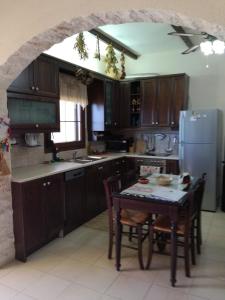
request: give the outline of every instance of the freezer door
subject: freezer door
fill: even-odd
[[[191,143],[216,143],[217,139],[218,121],[218,110],[200,110],[198,111],[182,111],[180,114],[180,142]]]
[[[207,173],[207,178],[206,182],[205,191],[202,207],[203,210],[215,211],[217,204],[217,195],[216,178],[217,174],[216,161],[216,148],[215,144],[182,144],[180,148],[181,153],[182,168],[182,172],[189,172],[192,176],[196,177],[200,177],[203,173]]]

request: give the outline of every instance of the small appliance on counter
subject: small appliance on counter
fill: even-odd
[[[112,152],[119,152],[124,153],[129,152],[129,147],[130,147],[132,143],[131,139],[126,139],[122,137],[118,136],[111,136],[110,138],[106,140],[106,150]]]

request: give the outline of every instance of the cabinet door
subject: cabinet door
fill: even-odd
[[[64,188],[63,183],[63,178],[61,174],[45,178],[45,182],[43,184],[43,192],[42,196],[44,200],[45,218],[45,231],[46,241],[48,241],[52,239],[58,235],[60,231],[63,227],[64,209],[63,202],[64,198],[63,197]]]
[[[168,174],[172,174],[179,175],[180,171],[179,173],[179,161],[177,160],[166,160],[166,173]]]
[[[111,81],[106,80],[105,83],[105,125],[106,129],[108,129],[112,128],[113,124],[113,89],[113,82]]]
[[[171,123],[170,118],[171,120],[172,104],[172,99],[173,85],[173,81],[171,77],[163,77],[158,79],[158,86],[157,105],[157,119],[156,124],[160,126],[162,126],[169,127]]]
[[[34,82],[34,63],[31,63],[16,79],[12,82],[8,89],[9,92],[16,92],[20,93],[33,94],[35,89]]]
[[[100,202],[98,196],[98,184],[99,178],[97,177],[98,175],[98,171],[96,167],[94,166],[92,167],[87,167],[86,170],[86,216],[87,220],[89,220],[97,215],[100,211]]]
[[[118,81],[114,81],[113,84],[113,89],[112,106],[112,127],[115,128],[115,129],[120,127],[120,96],[119,83]]]
[[[35,64],[34,73],[35,89],[36,93],[37,93],[44,96],[54,97],[58,97],[59,95],[59,75],[58,68],[55,62],[46,57],[41,56],[33,63]]]
[[[172,103],[171,122],[171,127],[178,127],[179,125],[179,114],[181,110],[183,110],[187,109],[188,91],[188,77],[185,75],[180,75],[182,76],[177,76],[173,78],[173,96]]]
[[[23,228],[20,229],[24,232],[24,241],[26,250],[26,254],[30,254],[35,250],[41,247],[45,241],[45,226],[43,217],[45,213],[43,204],[42,191],[42,186],[43,182],[41,178],[41,180],[36,180],[28,182],[23,185],[22,203],[23,209]],[[16,213],[14,210],[14,214]]]
[[[120,82],[119,90],[120,90],[119,100],[120,104],[120,105],[116,107],[118,108],[116,109],[120,111],[120,127],[123,128],[129,128],[130,126],[130,82]]]
[[[141,81],[141,126],[144,127],[154,126],[156,122],[156,114],[155,116],[156,108],[157,86],[157,79],[148,79],[150,80],[145,80]]]
[[[85,179],[84,172],[81,170],[76,170],[74,171],[76,172],[72,171],[66,173],[70,173],[74,176],[65,182],[65,213],[64,232],[66,233],[70,232],[85,222],[86,218],[85,211]]]

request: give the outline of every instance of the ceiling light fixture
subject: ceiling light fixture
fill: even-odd
[[[213,40],[215,41],[206,41],[201,43],[200,46],[201,51],[207,56],[209,55],[216,54],[224,54],[225,50],[225,43],[223,41],[217,40]]]

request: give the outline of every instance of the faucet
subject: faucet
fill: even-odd
[[[77,155],[78,151],[74,151],[73,154],[73,160],[75,161],[77,159]]]

